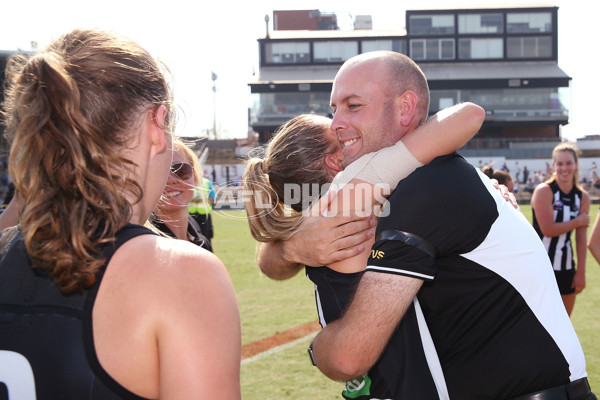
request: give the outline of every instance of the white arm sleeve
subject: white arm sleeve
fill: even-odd
[[[401,140],[396,143],[389,147],[384,148],[378,151],[364,155],[352,163],[341,172],[337,174],[332,183],[333,186],[339,189],[353,179],[361,180],[373,184],[388,184],[391,190],[395,189],[399,181],[405,178],[416,169],[424,165],[417,160],[404,144]]]

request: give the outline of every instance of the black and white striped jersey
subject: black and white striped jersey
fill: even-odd
[[[572,270],[575,266],[571,238],[573,230],[554,237],[547,237],[543,235],[536,218],[535,209],[532,209],[533,221],[533,226],[541,239],[551,261],[554,270],[559,271]],[[555,223],[567,222],[577,217],[581,208],[582,192],[576,186],[568,193],[561,192],[557,182],[554,181],[549,184],[553,194],[553,201],[552,205],[553,209]]]

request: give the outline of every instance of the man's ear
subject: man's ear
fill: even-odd
[[[404,126],[408,126],[412,123],[414,118],[418,117],[417,112],[418,96],[414,92],[410,91],[406,91],[399,97],[398,102],[399,102],[398,106],[400,110],[400,123]]]
[[[153,110],[149,111],[151,120],[151,125],[150,123],[151,131],[151,142],[153,153],[156,154],[163,152],[167,146],[167,142],[166,144],[168,134],[165,130],[165,121],[167,113],[166,107],[162,105]]]
[[[342,166],[343,158],[338,157],[340,156],[336,153],[331,153],[325,156],[325,163],[328,168],[333,172],[333,175],[335,175],[339,172],[343,171],[343,164]]]

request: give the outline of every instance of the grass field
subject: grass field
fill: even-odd
[[[255,262],[256,244],[250,234],[243,211],[214,212],[215,236],[213,240],[214,250],[228,268],[237,294],[242,324],[242,343],[247,344],[299,325],[316,320],[316,314],[313,285],[302,273],[290,280],[281,282],[274,281],[261,274]],[[242,395],[245,400],[307,399],[316,400],[341,399],[342,383],[331,381],[311,365],[306,350],[311,338],[305,338],[272,352],[263,354],[242,365],[241,375]],[[600,321],[597,317],[600,306],[600,267],[588,252],[587,271],[587,288],[577,299],[572,319],[586,355],[589,377],[592,388],[600,393]],[[523,204],[522,211],[531,221],[531,207]],[[595,220],[598,207],[592,206],[591,219]]]

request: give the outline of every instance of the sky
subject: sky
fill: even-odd
[[[187,0],[106,0],[99,2],[80,0],[34,0],[30,1],[0,0],[3,19],[0,25],[0,50],[30,49],[33,41],[41,48],[61,34],[77,27],[90,27],[114,30],[135,40],[169,67],[174,78],[175,101],[180,111],[177,133],[184,136],[205,136],[216,120],[219,139],[247,137],[250,99],[248,83],[254,79],[253,74],[258,72],[258,39],[264,37],[266,31],[265,14],[270,16],[269,32],[271,27],[273,10],[317,9],[323,12],[333,12],[337,14],[339,27],[344,30],[351,29],[353,17],[357,15],[372,15],[373,29],[398,30],[405,28],[405,12],[407,2],[343,0],[260,0],[231,3],[226,1],[214,2]],[[598,35],[593,29],[600,24],[600,2],[579,0],[536,1],[530,0],[526,4],[558,6],[559,65],[571,78],[570,123],[562,128],[563,137],[573,141],[587,135],[600,135],[595,98],[600,92],[600,79],[594,51],[600,47],[596,42]],[[440,7],[510,6],[517,3],[485,0],[423,0],[408,5],[409,9]],[[217,76],[213,91],[212,72]]]

